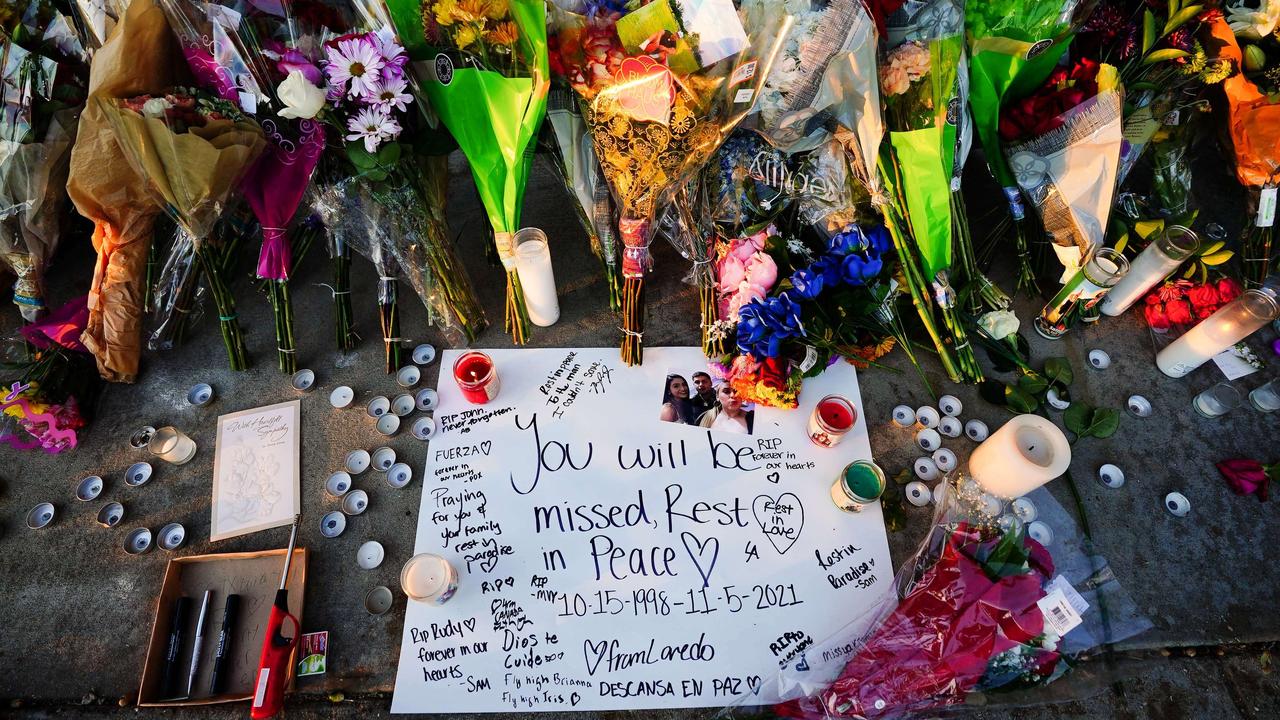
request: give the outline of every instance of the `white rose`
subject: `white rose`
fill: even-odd
[[[148,99],[143,105],[142,111],[145,116],[155,118],[161,118],[172,105],[166,98],[160,97]]]
[[[286,107],[278,112],[279,116],[289,119],[307,119],[314,118],[323,107],[326,101],[326,93],[324,89],[317,87],[307,80],[303,73],[299,70],[291,70],[287,78],[278,85],[277,92],[278,97]]]
[[[992,311],[984,315],[979,319],[978,323],[988,334],[997,339],[1003,339],[1017,333],[1021,323],[1013,311]]]

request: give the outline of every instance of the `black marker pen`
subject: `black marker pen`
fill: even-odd
[[[180,649],[184,639],[186,623],[191,604],[191,599],[185,596],[176,599],[169,634],[168,641],[165,652],[165,659],[161,684],[161,692],[164,697],[171,697],[177,692],[176,683],[178,679],[178,660]]]
[[[230,653],[230,644],[232,640],[232,634],[238,614],[240,598],[239,594],[229,594],[226,598],[222,622],[218,637],[214,659],[210,687],[210,695],[217,695],[222,693],[225,682],[225,667],[227,658]]]

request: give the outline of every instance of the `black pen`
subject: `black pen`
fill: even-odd
[[[161,686],[163,695],[170,697],[177,693],[176,685],[178,677],[178,660],[185,633],[185,627],[192,599],[182,595],[175,602],[165,655]]]
[[[224,613],[216,647],[210,684],[210,695],[217,695],[222,692],[225,681],[225,665],[230,650],[229,646],[232,640],[232,634],[237,617],[240,598],[239,594],[229,594],[226,598],[224,609]]]
[[[212,590],[206,590],[198,617],[189,671],[187,687],[187,697],[191,698],[194,688],[195,679],[197,675],[203,642],[207,617],[212,596]]]

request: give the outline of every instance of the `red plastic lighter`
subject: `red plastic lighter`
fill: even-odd
[[[295,517],[286,554],[284,569],[269,618],[256,678],[254,699],[251,709],[251,717],[255,720],[261,720],[273,717],[282,709],[286,682],[289,675],[289,667],[293,653],[299,642],[300,628],[298,621],[288,610],[288,593],[286,588],[300,517]],[[286,618],[293,624],[293,637],[285,637],[282,632]]]

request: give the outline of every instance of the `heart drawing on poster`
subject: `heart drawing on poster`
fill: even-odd
[[[702,541],[692,533],[686,531],[681,533],[682,543],[702,578],[704,588],[709,585],[709,579],[718,556],[719,546],[718,538],[712,537]]]
[[[762,531],[780,555],[785,554],[798,540],[803,526],[804,512],[799,497],[789,492],[781,494],[775,498],[768,495],[758,495],[752,503],[752,511]]]

